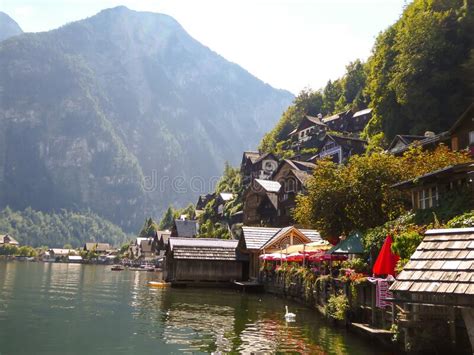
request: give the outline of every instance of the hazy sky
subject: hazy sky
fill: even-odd
[[[397,20],[408,0],[121,0],[0,0],[0,9],[15,19],[24,31],[43,31],[56,28],[66,23],[94,15],[102,9],[122,5],[132,9],[164,13],[172,16],[195,38],[227,59],[240,65],[259,78],[275,87],[289,90],[296,94],[305,87],[320,88],[330,79],[335,79],[342,75],[346,64],[357,58],[366,59],[370,54],[376,35]]]

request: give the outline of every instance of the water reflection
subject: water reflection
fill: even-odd
[[[0,354],[34,354],[38,353],[57,354],[101,354],[105,353],[124,354],[156,353],[161,354],[182,352],[253,353],[294,352],[298,353],[365,354],[376,353],[376,349],[372,349],[350,334],[331,328],[312,310],[288,302],[291,312],[296,313],[296,323],[286,323],[284,317],[286,301],[267,295],[247,295],[228,290],[194,289],[156,289],[147,287],[147,281],[160,278],[156,273],[126,271],[113,273],[109,267],[68,264],[22,263],[0,263]]]

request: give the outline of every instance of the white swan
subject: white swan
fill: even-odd
[[[288,306],[285,306],[286,312],[284,318],[285,316],[286,321],[295,321],[295,319],[296,315],[293,313],[288,312]]]

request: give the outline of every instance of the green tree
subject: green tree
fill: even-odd
[[[407,196],[389,186],[398,182],[409,179],[455,164],[472,161],[465,152],[453,152],[444,146],[440,146],[433,152],[420,150],[422,148],[414,148],[405,153],[403,157],[397,157],[383,153],[377,152],[370,155],[351,157],[345,166],[335,164],[329,161],[319,161],[313,175],[307,182],[307,194],[298,196],[294,216],[299,223],[316,228],[326,237],[332,238],[349,233],[354,230],[364,230],[378,226],[396,218],[404,212],[409,205]]]
[[[169,206],[162,218],[159,225],[159,229],[162,230],[168,230],[172,228],[174,224],[174,212],[172,206]]]
[[[145,222],[143,227],[139,234],[139,237],[142,238],[154,237],[156,233],[159,229],[158,225],[155,223],[151,217],[149,217]]]
[[[474,13],[471,1],[455,0],[451,1],[441,0],[416,0],[407,6],[399,20],[392,26],[378,36],[372,54],[367,63],[368,75],[366,93],[371,97],[373,110],[373,119],[367,130],[370,135],[383,131],[389,141],[397,134],[406,133],[420,134],[427,130],[439,132],[447,129],[472,101],[472,76],[468,76],[472,69],[472,50],[474,42]]]

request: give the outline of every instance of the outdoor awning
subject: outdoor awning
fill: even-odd
[[[313,242],[305,244],[300,244],[292,245],[287,248],[277,251],[281,253],[289,254],[297,252],[302,253],[309,253],[314,252],[320,250],[328,250],[331,248],[331,244],[328,242],[324,240],[320,240],[320,241]]]
[[[354,232],[348,236],[345,240],[343,240],[329,250],[326,254],[364,254],[364,248],[362,242],[362,235],[358,232]]]

